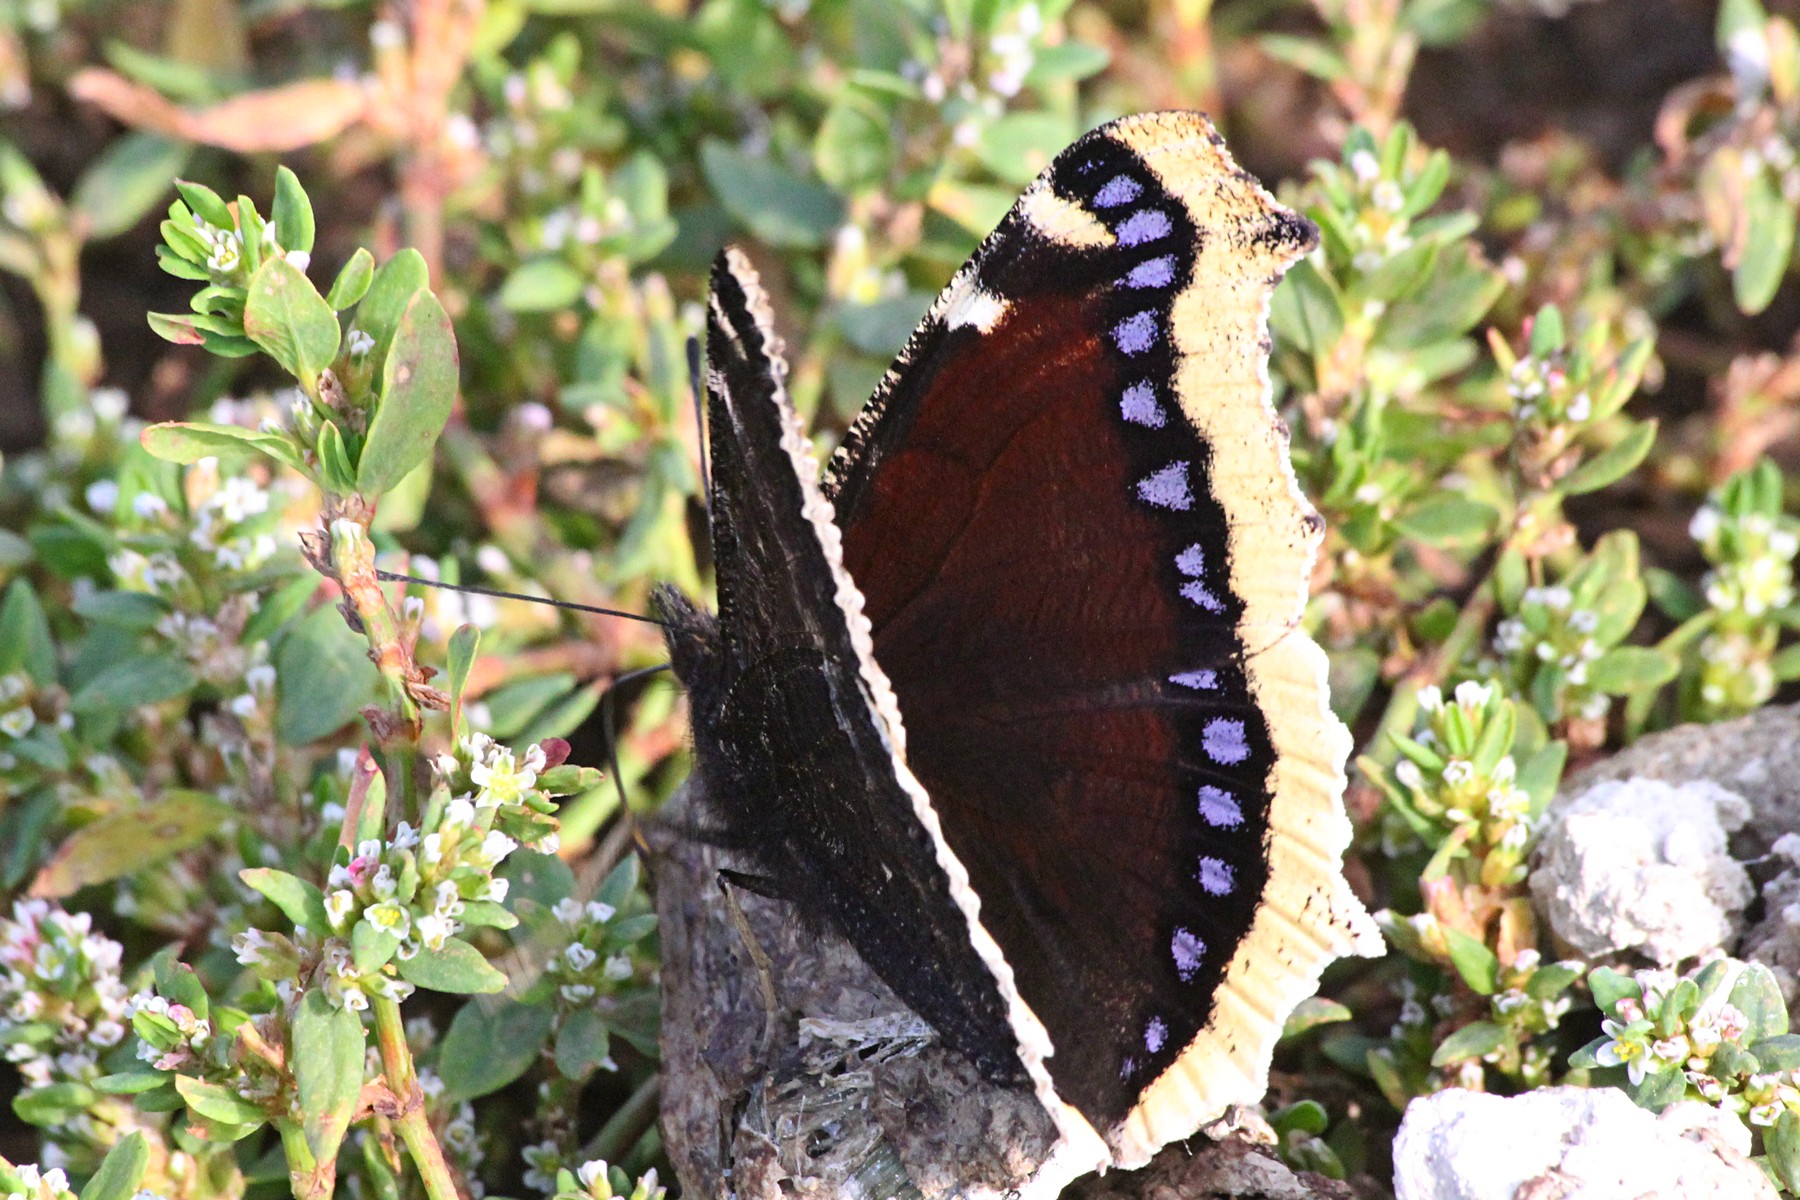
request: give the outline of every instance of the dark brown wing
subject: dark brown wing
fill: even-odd
[[[1289,1008],[1314,988],[1322,965],[1367,938],[1367,921],[1337,871],[1349,830],[1339,800],[1347,738],[1326,707],[1322,653],[1296,628],[1320,524],[1298,493],[1267,393],[1265,312],[1276,278],[1316,236],[1233,166],[1202,117],[1168,114],[1122,121],[1087,136],[1057,159],[944,293],[834,460],[826,484],[875,636],[875,657],[891,680],[906,724],[907,763],[926,789],[1024,997],[1055,1045],[1049,1068],[1059,1093],[1091,1120],[1127,1166],[1235,1102],[1260,1098],[1272,1043]]]

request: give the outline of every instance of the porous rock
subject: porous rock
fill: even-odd
[[[1563,793],[1575,796],[1602,781],[1646,777],[1676,783],[1707,779],[1735,792],[1750,804],[1751,817],[1731,839],[1732,849],[1742,861],[1765,855],[1783,833],[1800,832],[1800,705],[1770,705],[1740,719],[1712,724],[1690,724],[1651,734],[1564,780]]]
[[[1761,888],[1765,916],[1743,936],[1739,957],[1762,964],[1770,970],[1790,1007],[1800,998],[1800,834],[1788,833],[1777,839],[1771,849],[1770,858],[1781,867]]]
[[[1776,1200],[1777,1193],[1767,1177],[1748,1159],[1749,1131],[1733,1117],[1696,1102],[1681,1103],[1657,1116],[1635,1105],[1622,1090],[1567,1088],[1546,1088],[1507,1098],[1455,1089],[1416,1099],[1408,1106],[1393,1149],[1397,1200],[1756,1200]]]
[[[1734,942],[1753,892],[1748,874],[1728,851],[1728,834],[1748,822],[1751,807],[1741,796],[1705,779],[1677,785],[1653,779],[1635,778],[1601,782],[1579,792],[1566,791],[1552,804],[1536,855],[1530,889],[1557,939],[1589,959],[1634,952],[1666,967]]]

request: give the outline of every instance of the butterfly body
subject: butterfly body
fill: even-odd
[[[665,592],[673,664],[692,695],[697,766],[720,837],[809,923],[841,932],[882,980],[992,1082],[1031,1085],[1086,1165],[1134,1164],[1236,1100],[1255,1099],[1279,1022],[1330,957],[1369,946],[1367,921],[1335,870],[1349,831],[1338,800],[1345,736],[1324,706],[1322,654],[1296,627],[1320,522],[1299,497],[1267,396],[1265,311],[1275,278],[1316,236],[1233,167],[1201,117],[1167,113],[1103,126],[1057,158],[943,293],[839,449],[822,483],[783,386],[784,369],[766,303],[746,261],[729,251],[715,268],[706,337],[718,619]]]

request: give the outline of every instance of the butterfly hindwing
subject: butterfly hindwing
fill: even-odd
[[[708,385],[713,481],[712,521],[719,599],[716,622],[670,591],[661,595],[675,668],[690,691],[698,766],[720,842],[735,849],[812,923],[840,930],[895,992],[994,1079],[1025,1079],[1004,996],[972,941],[970,925],[897,766],[877,698],[888,690],[868,655],[859,597],[841,566],[829,508],[817,490],[812,452],[785,395],[783,363],[754,274],[741,256],[728,251],[715,266],[708,315]]]

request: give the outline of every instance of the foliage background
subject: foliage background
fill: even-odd
[[[1302,478],[1332,528],[1308,619],[1333,656],[1334,703],[1358,734],[1356,882],[1379,902],[1396,955],[1342,972],[1295,1021],[1269,1106],[1286,1154],[1318,1170],[1383,1178],[1383,1148],[1408,1097],[1449,1085],[1512,1091],[1558,1081],[1626,1086],[1650,1108],[1692,1095],[1745,1115],[1777,1180],[1800,1182],[1800,1061],[1755,969],[1706,967],[1681,987],[1556,958],[1525,897],[1535,826],[1564,769],[1652,728],[1749,712],[1797,675],[1789,495],[1800,376],[1790,264],[1800,183],[1800,49],[1789,6],[1668,0],[1178,0],[1145,4],[1023,0],[415,0],[407,2],[6,0],[0,10],[0,637],[0,888],[26,900],[0,928],[0,1035],[19,1070],[0,1154],[84,1178],[125,1145],[83,1198],[316,1189],[325,1160],[361,1195],[655,1189],[654,937],[618,803],[651,811],[682,777],[683,717],[666,680],[635,678],[616,691],[618,788],[558,762],[604,765],[614,748],[600,702],[619,677],[662,660],[653,630],[504,600],[360,590],[381,566],[641,612],[654,581],[704,588],[685,339],[696,331],[706,263],[728,237],[746,246],[777,299],[799,403],[828,447],[938,288],[1050,156],[1092,124],[1137,109],[1199,106],[1217,117],[1240,160],[1321,225],[1326,241],[1276,298],[1274,375]],[[400,874],[420,832],[468,849],[437,910],[407,893],[405,923],[462,921],[463,974],[423,973],[378,939],[377,863]],[[282,1048],[341,1039],[340,1078],[301,1080]],[[453,365],[442,386],[397,388],[376,363]],[[456,729],[413,662],[449,671]],[[418,1078],[429,1101],[418,1119],[380,1109]],[[424,464],[376,436],[383,421],[432,450]],[[275,277],[302,299],[271,317]],[[451,757],[415,775],[412,750]]]

